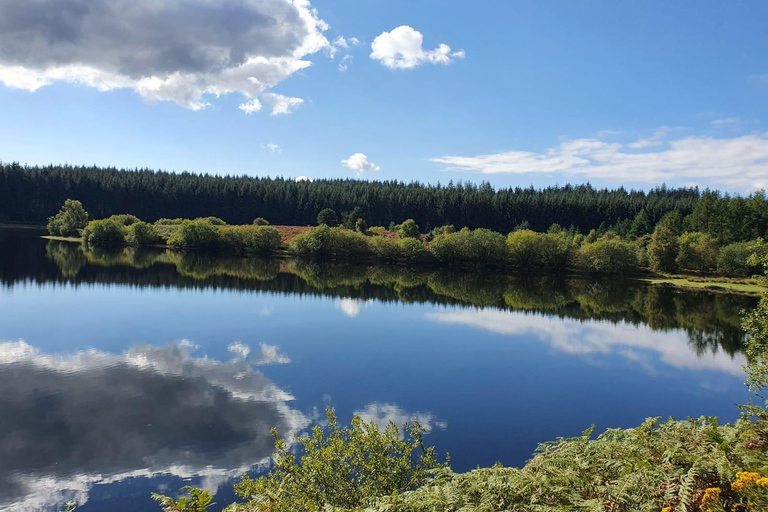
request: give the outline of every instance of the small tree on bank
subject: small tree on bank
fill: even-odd
[[[56,236],[80,236],[80,231],[85,228],[88,223],[89,215],[85,210],[81,202],[73,199],[67,199],[58,213],[48,219],[47,227],[49,234]]]
[[[332,227],[338,225],[338,218],[336,213],[333,209],[329,208],[325,208],[318,213],[317,220],[317,225],[326,225]]]

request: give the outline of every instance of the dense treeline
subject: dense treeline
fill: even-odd
[[[110,168],[58,166],[34,167],[0,163],[0,221],[43,223],[69,198],[78,198],[95,219],[129,211],[150,223],[164,217],[198,218],[214,215],[231,224],[251,223],[255,217],[264,217],[273,224],[292,225],[314,224],[320,211],[328,207],[341,214],[359,206],[368,225],[386,225],[412,218],[426,231],[445,224],[474,228],[482,227],[505,233],[522,224],[536,231],[544,231],[555,223],[587,232],[634,218],[639,211],[645,210],[654,225],[666,212],[677,210],[684,216],[692,213],[700,197],[699,190],[691,188],[674,189],[658,188],[649,192],[597,189],[588,185],[555,187],[538,190],[531,188],[508,188],[496,190],[488,184],[476,185],[465,183],[442,185],[408,184],[394,181],[372,182],[348,179],[338,180],[295,181],[279,178],[228,177],[143,170],[121,170]],[[768,218],[755,218],[745,222],[755,229],[760,237],[765,234]],[[726,229],[727,222],[712,221],[712,229]],[[740,202],[734,213],[748,207]],[[721,213],[723,209],[715,205],[713,213]],[[744,238],[755,238],[752,232]]]

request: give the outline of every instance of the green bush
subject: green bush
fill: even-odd
[[[430,243],[429,249],[438,261],[446,263],[454,263],[469,262],[485,264],[502,264],[508,260],[508,248],[503,235],[483,228],[472,230],[465,228],[458,232],[439,235]]]
[[[89,215],[85,210],[81,202],[76,200],[67,199],[58,213],[48,219],[47,229],[50,234],[56,236],[75,237],[80,235],[80,231],[86,227]]]
[[[179,229],[172,234],[168,240],[168,244],[172,247],[178,249],[204,249],[208,250],[220,248],[221,242],[221,235],[218,228],[203,218],[190,221],[186,221],[180,225]]]
[[[676,259],[677,265],[682,269],[691,270],[706,271],[716,267],[718,254],[718,246],[716,241],[710,234],[699,232],[691,232],[682,234],[679,240],[679,250]]]
[[[507,245],[511,264],[525,268],[540,268],[554,270],[563,270],[567,268],[572,250],[567,237],[561,234],[546,234],[536,233],[530,230],[518,230],[509,234],[507,238]]]
[[[153,223],[157,226],[170,226],[181,225],[185,220],[186,219],[180,218],[170,219],[166,218],[162,218]]]
[[[762,272],[760,265],[752,265],[749,258],[756,252],[757,246],[754,242],[741,242],[731,244],[724,247],[719,251],[717,259],[717,272],[723,276],[742,277],[752,276]]]
[[[319,426],[313,427],[311,435],[301,436],[296,439],[301,449],[299,458],[287,442],[279,438],[277,432],[273,430],[277,452],[273,466],[267,475],[253,479],[246,475],[235,486],[236,494],[248,501],[244,506],[245,510],[280,512],[313,511],[328,510],[332,507],[361,510],[376,497],[396,495],[419,487],[432,481],[434,471],[448,465],[439,463],[434,448],[424,446],[423,435],[426,431],[414,420],[414,425],[406,424],[401,431],[405,434],[402,439],[400,427],[391,422],[382,430],[373,421],[365,422],[358,416],[354,416],[350,427],[339,427],[333,410],[327,410],[328,424],[325,429]]]
[[[222,226],[227,225],[225,221],[217,217],[211,216],[207,217],[203,217],[195,219],[196,220],[202,220],[206,221],[212,225],[217,226]]]
[[[266,226],[270,225],[270,224],[267,220],[262,217],[258,217],[253,221],[253,225],[258,226]]]
[[[399,238],[418,238],[420,235],[420,231],[419,227],[416,222],[412,219],[408,219],[402,223],[397,225],[395,230]]]
[[[127,231],[126,226],[113,218],[102,219],[90,221],[83,230],[82,235],[85,242],[97,244],[120,244],[125,242],[125,238]]]
[[[427,237],[427,241],[431,241],[437,236],[443,234],[448,234],[456,232],[454,225],[443,225],[435,228],[431,230]]]
[[[610,274],[628,273],[637,268],[637,256],[634,247],[629,243],[622,240],[615,235],[608,234],[603,236],[595,242],[582,245],[577,256],[577,264],[583,269],[592,272]]]
[[[160,237],[152,224],[150,224],[140,221],[130,225],[126,229],[125,239],[129,244],[136,245],[149,245],[159,243]]]
[[[270,226],[229,226],[220,228],[221,242],[222,247],[235,252],[246,252],[264,254],[277,251],[281,246],[281,239],[277,229]]]
[[[413,238],[407,238],[395,240],[382,236],[375,236],[370,239],[369,244],[373,253],[379,259],[390,261],[412,261],[421,257],[427,252],[422,242]]]
[[[294,253],[305,256],[324,257],[341,256],[339,257],[362,256],[371,254],[371,248],[367,237],[362,234],[342,228],[332,228],[324,224],[313,228],[306,232],[298,235],[291,240],[289,248]]]

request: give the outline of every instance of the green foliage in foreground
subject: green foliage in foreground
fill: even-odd
[[[350,427],[340,427],[333,410],[327,410],[328,424],[325,429],[315,425],[310,435],[299,437],[297,441],[301,448],[301,459],[297,458],[289,449],[289,445],[274,432],[276,451],[273,467],[267,475],[255,479],[245,476],[235,487],[236,494],[248,501],[228,508],[231,512],[296,512],[321,510],[327,506],[345,509],[357,509],[372,502],[373,498],[395,494],[415,489],[430,481],[433,470],[448,466],[438,462],[434,449],[423,444],[424,429],[417,423],[404,425],[404,437],[393,422],[382,430],[372,421],[367,423],[357,416],[352,421]]]

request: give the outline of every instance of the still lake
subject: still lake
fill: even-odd
[[[80,245],[42,240],[38,231],[0,229],[0,510],[61,510],[68,499],[79,502],[78,511],[158,511],[148,495],[154,490],[174,494],[185,484],[221,488],[216,500],[221,506],[232,500],[231,484],[243,471],[258,471],[272,451],[271,427],[288,437],[324,419],[324,408],[333,407],[343,423],[356,413],[385,425],[389,419],[401,423],[415,417],[431,431],[425,438],[442,453],[450,452],[453,469],[464,472],[480,465],[523,465],[540,442],[580,434],[585,428],[632,427],[648,417],[715,415],[732,422],[749,394],[743,385],[740,310],[755,305],[753,298],[651,287],[633,281],[489,274],[273,260],[214,258],[150,250],[83,250]]]

